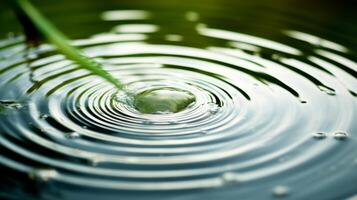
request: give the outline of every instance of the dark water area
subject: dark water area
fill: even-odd
[[[119,91],[111,84],[81,68],[75,63],[67,59],[46,42],[37,47],[27,47],[20,23],[4,0],[0,2],[0,168],[2,174],[0,184],[0,199],[49,199],[129,199],[165,200],[228,199],[357,199],[357,38],[357,10],[352,1],[272,1],[238,1],[218,0],[180,1],[176,0],[130,1],[75,1],[33,0],[34,4],[61,30],[72,39],[71,43],[102,65],[125,85],[124,91]],[[149,99],[162,94],[184,99],[183,103],[173,105],[168,98],[160,98],[159,112],[152,112],[158,107],[147,103]],[[132,100],[132,96],[150,93],[138,100]],[[164,112],[168,105],[174,112]],[[146,104],[144,110],[137,104]]]

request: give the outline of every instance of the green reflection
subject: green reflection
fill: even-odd
[[[135,98],[134,103],[135,108],[139,111],[143,113],[152,114],[175,113],[182,111],[195,101],[195,96],[191,93],[187,91],[182,90],[175,88],[166,87],[162,88],[158,88],[147,90],[138,94]]]

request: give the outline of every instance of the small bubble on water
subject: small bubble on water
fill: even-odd
[[[347,133],[343,132],[339,132],[341,131],[333,133],[333,137],[337,140],[343,140],[347,139],[348,135]]]
[[[241,180],[239,176],[239,174],[232,172],[226,172],[222,174],[221,178],[225,184],[236,184],[240,182],[241,182]]]
[[[273,196],[278,197],[284,197],[288,195],[289,193],[289,188],[285,186],[277,186],[273,188]]]
[[[322,132],[315,132],[317,133],[313,133],[313,138],[318,139],[322,139],[326,138],[326,133]]]
[[[34,169],[28,173],[29,178],[35,180],[39,180],[47,182],[48,180],[57,176],[58,174],[58,172],[56,170],[52,169]]]
[[[49,116],[46,114],[42,114],[38,117],[41,119],[47,119]]]
[[[71,133],[66,133],[65,136],[66,138],[71,139],[75,139],[80,137],[80,134],[76,132],[69,132]]]
[[[216,104],[212,103],[210,104],[209,105],[209,111],[211,114],[215,114],[219,112],[220,111],[220,107]]]

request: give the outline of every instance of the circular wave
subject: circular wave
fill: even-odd
[[[296,198],[310,195],[343,182],[347,177],[356,181],[355,167],[356,97],[357,81],[355,75],[356,63],[344,55],[350,55],[349,50],[342,45],[302,32],[287,30],[280,33],[286,38],[312,45],[308,53],[296,47],[255,36],[211,27],[198,23],[194,30],[201,37],[215,41],[202,48],[179,44],[186,39],[185,35],[165,35],[163,43],[150,43],[146,34],[158,32],[160,25],[140,24],[121,25],[115,28],[116,33],[97,35],[87,39],[75,40],[73,44],[83,49],[85,53],[101,62],[111,73],[125,84],[125,91],[120,91],[100,78],[90,74],[55,52],[51,46],[45,45],[26,51],[21,37],[5,40],[1,47],[0,84],[2,88],[0,105],[1,149],[0,164],[28,175],[31,181],[53,182],[91,188],[132,191],[181,191],[211,188],[233,195],[241,190],[235,190],[254,184],[263,190],[272,190],[273,196],[280,197],[290,194]],[[180,112],[174,113],[146,114],[139,111],[131,104],[130,94],[137,94],[146,90],[167,87],[188,91],[195,96],[195,102]],[[302,194],[294,194],[294,186],[303,187],[305,182],[317,183],[319,179],[332,174],[336,177],[333,183],[323,184]],[[114,20],[122,16],[119,11],[103,13],[104,20]],[[136,11],[132,15],[135,19],[149,15],[148,11]],[[355,190],[355,186],[341,189],[341,194],[351,195]],[[189,21],[196,21],[199,15],[191,12],[186,15]],[[340,166],[345,170],[337,170]]]

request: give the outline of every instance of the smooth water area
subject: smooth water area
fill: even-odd
[[[356,12],[343,2],[334,3],[294,1],[193,1],[123,1],[93,1],[33,1],[46,16],[73,40],[72,44],[100,63],[126,86],[119,92],[113,85],[81,68],[60,54],[50,44],[43,44],[38,47],[27,47],[19,24],[7,6],[0,6],[0,169],[2,173],[0,184],[0,199],[172,199],[176,200],[191,199],[341,199],[356,198],[357,192],[357,95]]]

